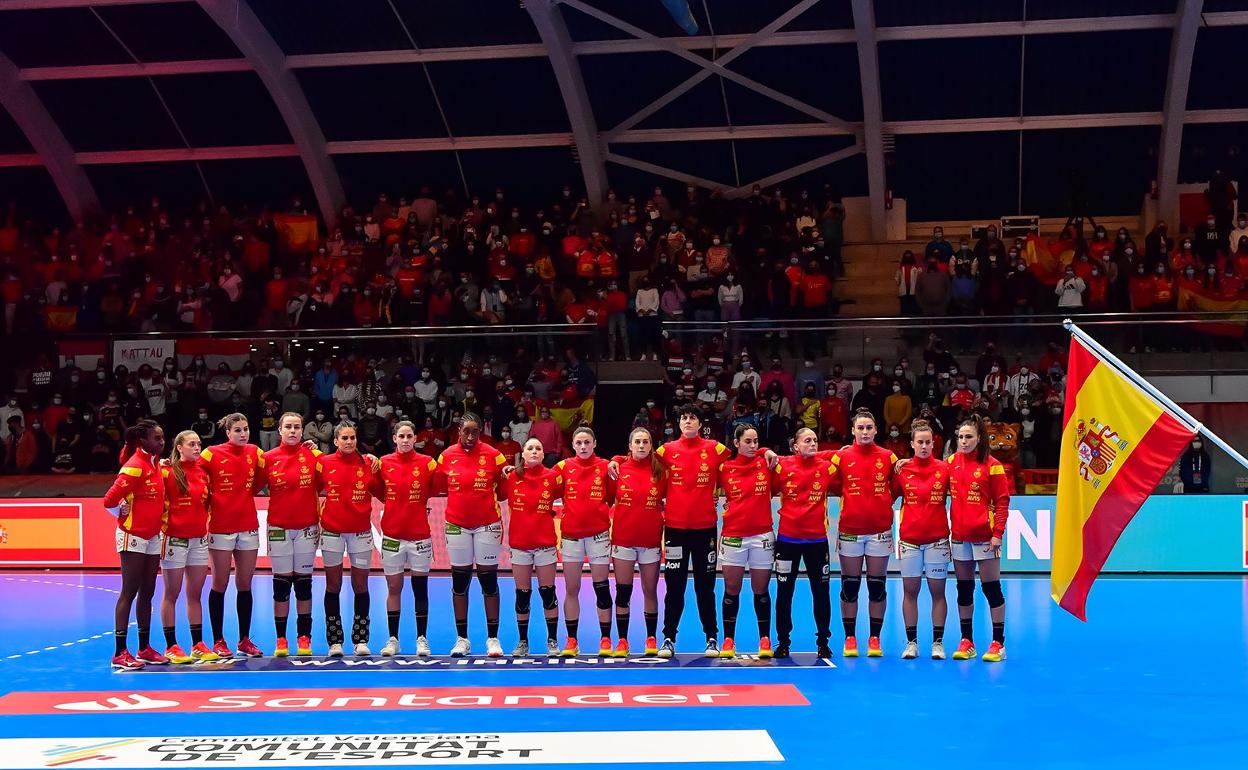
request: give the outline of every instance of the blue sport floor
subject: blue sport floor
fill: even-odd
[[[809,769],[848,762],[873,769],[994,765],[1006,768],[1246,767],[1248,751],[1248,578],[1102,578],[1092,592],[1087,625],[1052,605],[1047,577],[1006,578],[1008,660],[1002,664],[929,660],[930,626],[926,599],[920,599],[920,659],[902,661],[901,582],[890,580],[884,659],[842,659],[839,621],[834,626],[834,667],[804,656],[784,666],[755,661],[710,667],[693,656],[678,656],[684,665],[653,665],[628,662],[512,665],[474,659],[462,664],[273,667],[268,659],[215,671],[110,673],[112,615],[118,576],[62,572],[0,574],[0,767],[127,767],[122,737],[410,735],[445,736],[520,734],[540,750],[510,754],[446,750],[383,754],[275,753],[254,762],[233,754],[152,755],[150,766],[300,767],[476,764],[673,764],[662,757],[709,761],[728,770],[780,763]],[[449,578],[431,579],[431,641],[436,656],[444,656],[453,642]],[[253,639],[266,651],[273,649],[270,578],[256,576]],[[807,583],[801,581],[795,602],[794,650],[814,652]],[[702,640],[690,589],[678,649],[684,653],[701,652]],[[385,643],[384,581],[372,578],[373,652]],[[501,642],[508,653],[515,641],[510,580],[503,581]],[[738,647],[749,652],[758,640],[748,600],[739,617]],[[475,584],[471,633],[475,654],[484,652],[484,621]],[[597,639],[588,580],[582,596],[584,639]],[[982,653],[990,638],[986,606],[978,596],[976,639]],[[320,577],[316,583],[314,650],[324,654]],[[407,652],[415,648],[409,593],[405,592],[402,637]],[[951,579],[946,644],[951,653],[959,638]],[[639,595],[635,595],[631,640],[636,651],[644,642]],[[227,600],[226,637],[235,643],[232,588]],[[546,695],[495,708],[507,694]],[[179,642],[190,648],[185,616],[180,606]],[[13,738],[45,739],[17,752]],[[153,646],[164,649],[158,621],[153,623]],[[357,706],[335,707],[340,697],[360,697]],[[530,638],[545,637],[536,612]],[[601,733],[579,749],[577,733]],[[210,697],[220,698],[215,711],[199,707]],[[865,601],[858,626],[865,645]],[[630,731],[657,731],[629,740]],[[118,709],[156,701],[153,708]]]

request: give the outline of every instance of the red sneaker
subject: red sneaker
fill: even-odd
[[[655,657],[658,652],[658,643],[656,637],[650,636],[645,640],[644,651],[645,657]]]
[[[127,650],[123,650],[123,652],[113,657],[110,663],[114,669],[125,670],[136,670],[144,668],[145,664],[141,661],[137,659]]]
[[[735,658],[736,654],[735,640],[730,637],[726,637],[720,650],[719,657],[723,659],[731,659]]]
[[[233,653],[224,640],[217,640],[212,648],[213,652],[217,654],[219,658],[225,659],[233,657]]]
[[[296,644],[296,654],[299,656],[310,656],[312,653],[312,643],[310,637],[306,636],[298,636]]]
[[[238,642],[236,655],[252,658],[256,658],[263,657],[263,652],[248,638],[243,638]]]
[[[289,656],[289,646],[287,638],[279,638],[276,642],[274,657],[285,657]]]
[[[882,657],[883,654],[879,637],[873,636],[868,639],[868,657]]]
[[[759,648],[758,657],[761,659],[769,659],[773,658],[773,648],[769,637],[762,637],[759,642]]]
[[[149,645],[140,651],[136,657],[140,660],[147,664],[158,665],[168,665],[169,659],[154,649]]]
[[[954,660],[969,660],[976,658],[976,650],[973,642],[969,639],[963,638],[958,647],[952,656]]]
[[[843,647],[843,657],[848,658],[854,658],[858,657],[858,647],[856,637],[848,636],[845,640]]]

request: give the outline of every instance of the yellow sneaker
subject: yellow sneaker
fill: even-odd
[[[165,657],[167,657],[170,663],[177,665],[183,665],[192,663],[195,659],[184,651],[180,646],[175,644],[167,648],[165,652]]]
[[[279,638],[276,643],[274,657],[280,658],[289,657],[289,646],[287,638]]]
[[[759,646],[758,657],[761,659],[769,659],[773,658],[773,652],[770,638],[764,637],[759,640]]]
[[[614,657],[619,658],[625,658],[629,657],[630,651],[629,643],[627,639],[620,639],[614,651]]]
[[[858,646],[855,637],[851,636],[845,638],[843,649],[843,656],[847,658],[854,658],[858,657]]]
[[[732,659],[736,657],[735,640],[729,637],[725,639],[720,651],[719,657],[722,659]]]
[[[600,646],[598,654],[599,657],[614,657],[614,651],[613,646],[609,637],[603,636],[600,641]]]
[[[221,656],[210,648],[202,640],[194,645],[191,652],[191,656],[195,661],[208,662],[219,660]]]
[[[871,636],[868,641],[868,648],[867,657],[883,657],[883,654],[879,637]]]
[[[994,640],[988,649],[983,655],[981,659],[986,662],[1001,662],[1006,660],[1006,651],[1003,644]]]
[[[561,657],[570,658],[577,657],[580,653],[579,646],[575,638],[568,638],[564,648],[560,653]]]
[[[955,660],[970,660],[976,658],[976,651],[972,640],[963,638],[958,647],[951,657]]]

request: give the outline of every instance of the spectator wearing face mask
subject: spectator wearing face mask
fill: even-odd
[[[952,259],[954,251],[952,244],[945,238],[943,227],[938,226],[933,228],[932,239],[928,242],[924,248],[924,254],[930,256],[935,253],[940,261],[947,264]]]
[[[891,384],[889,393],[884,400],[883,411],[884,423],[894,427],[900,426],[902,432],[907,432],[914,413],[914,407],[911,395],[904,390],[898,381]]]
[[[946,315],[951,301],[952,290],[951,279],[948,273],[939,269],[939,265],[936,260],[928,260],[924,269],[917,279],[915,286],[915,299],[923,316],[934,317]]]
[[[987,373],[982,380],[982,392],[987,395],[1000,395],[1008,392],[1009,377],[998,364],[994,362]]]
[[[20,407],[18,397],[14,394],[10,394],[7,400],[0,408],[0,441],[7,441],[10,436],[10,420],[16,417],[19,425],[23,425],[25,421],[24,412]]]
[[[899,267],[894,276],[898,294],[899,304],[899,314],[904,317],[914,317],[919,315],[920,311],[916,296],[917,286],[921,271],[916,264],[915,257],[912,251],[906,249],[901,258]]]
[[[1194,250],[1204,265],[1212,264],[1218,260],[1220,255],[1228,253],[1227,240],[1228,233],[1222,231],[1217,222],[1214,215],[1210,214],[1203,223],[1197,226],[1194,235]]]
[[[717,381],[713,378],[708,378],[704,387],[697,395],[696,400],[704,415],[713,415],[718,418],[725,412],[728,402],[727,394],[719,387]]]
[[[1040,378],[1028,365],[1022,364],[1016,373],[1010,376],[1006,384],[1006,392],[1016,404],[1022,396],[1026,395],[1033,384],[1040,382]]]
[[[1060,311],[1074,312],[1080,310],[1084,307],[1083,294],[1087,287],[1083,280],[1076,275],[1073,266],[1068,265],[1065,270],[1063,278],[1058,282],[1055,288],[1055,293],[1058,299],[1057,304]]]
[[[1209,454],[1204,448],[1204,442],[1202,437],[1198,435],[1191,442],[1189,447],[1181,456],[1179,462],[1179,473],[1183,486],[1183,494],[1203,494],[1210,492],[1211,482],[1211,458]]]
[[[796,394],[796,385],[794,376],[783,367],[781,359],[777,356],[772,356],[770,368],[761,374],[759,393],[769,393],[773,382],[778,382],[783,396],[791,401]]]

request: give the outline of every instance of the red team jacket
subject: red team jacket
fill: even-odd
[[[682,437],[659,447],[655,452],[668,469],[668,496],[666,510],[666,523],[668,527],[682,529],[707,529],[717,526],[717,505],[714,492],[719,483],[720,468],[730,457],[725,445],[709,439]]]
[[[665,477],[654,480],[650,459],[638,461],[630,457],[616,457],[619,467],[619,475],[613,511],[612,544],[632,548],[656,548],[661,545],[664,520],[663,500],[667,492],[667,481]]]
[[[558,462],[555,467],[562,475],[564,484],[563,505],[563,516],[561,522],[561,536],[566,539],[576,539],[595,536],[610,529],[610,505],[616,498],[616,483],[608,474],[608,461],[597,456],[585,461],[574,457]]]
[[[325,501],[321,517],[321,526],[324,531],[336,533],[360,533],[371,529],[371,489],[374,483],[374,475],[371,464],[358,453],[347,455],[337,453],[323,454],[317,460],[316,468],[318,485],[325,492]]]
[[[945,462],[931,458],[924,460],[915,458],[908,461],[892,479],[891,486],[894,494],[902,498],[899,531],[900,540],[911,545],[924,545],[947,539],[949,535],[949,525],[945,501],[949,486],[949,468]]]
[[[168,537],[181,538],[199,538],[208,534],[208,477],[200,462],[198,460],[181,462],[188,488],[184,494],[174,475],[171,467],[165,466],[160,469],[165,489],[166,512],[163,530]]]
[[[891,530],[893,519],[892,503],[893,497],[890,484],[894,465],[898,459],[891,451],[874,444],[864,448],[855,444],[835,452],[832,457],[832,463],[840,473],[842,492],[841,508],[838,529],[841,534],[860,535],[872,535]]]
[[[269,526],[292,530],[301,529],[317,525],[319,517],[319,506],[315,473],[317,458],[323,453],[298,445],[292,447],[283,444],[265,452],[263,456],[270,496],[267,522]]]
[[[761,452],[752,459],[747,459],[739,455],[724,464],[720,472],[720,481],[727,503],[723,516],[722,537],[749,537],[772,532],[773,521],[771,504],[772,492],[772,474]]]
[[[554,547],[557,543],[553,505],[555,500],[563,497],[564,485],[563,477],[558,470],[539,467],[525,469],[523,476],[515,474],[504,480],[503,485],[509,509],[509,547],[519,550],[531,550]]]
[[[264,457],[256,445],[248,444],[241,447],[226,443],[206,448],[201,453],[201,461],[210,482],[210,532],[217,534],[230,534],[258,529],[258,517],[253,496],[265,485]]]
[[[374,476],[372,493],[384,503],[381,527],[382,533],[387,537],[402,540],[423,540],[431,537],[427,508],[428,501],[432,494],[437,465],[433,458],[415,451],[401,453],[397,452],[382,456],[380,472]]]
[[[985,542],[1003,536],[1008,516],[1009,504],[1008,480],[1004,464],[989,455],[986,463],[980,463],[971,455],[957,452],[948,461],[950,480],[950,513],[952,538],[957,541],[972,542]]]
[[[795,540],[807,540],[826,539],[828,530],[827,523],[827,499],[839,479],[837,466],[825,457],[804,458],[796,455],[781,457],[773,475],[772,489],[780,496],[778,536]]]
[[[125,517],[118,517],[118,526],[122,531],[144,539],[152,538],[161,531],[165,506],[165,489],[156,458],[139,448],[127,460],[120,469],[116,479],[104,496],[103,503],[105,508],[116,508],[124,499],[130,506]]]
[[[500,520],[501,516],[497,502],[497,483],[502,477],[502,469],[507,463],[502,454],[479,441],[471,451],[465,451],[458,442],[443,451],[437,460],[436,481],[439,489],[445,489],[447,494],[446,511],[446,523],[468,529],[473,529],[491,524]]]

